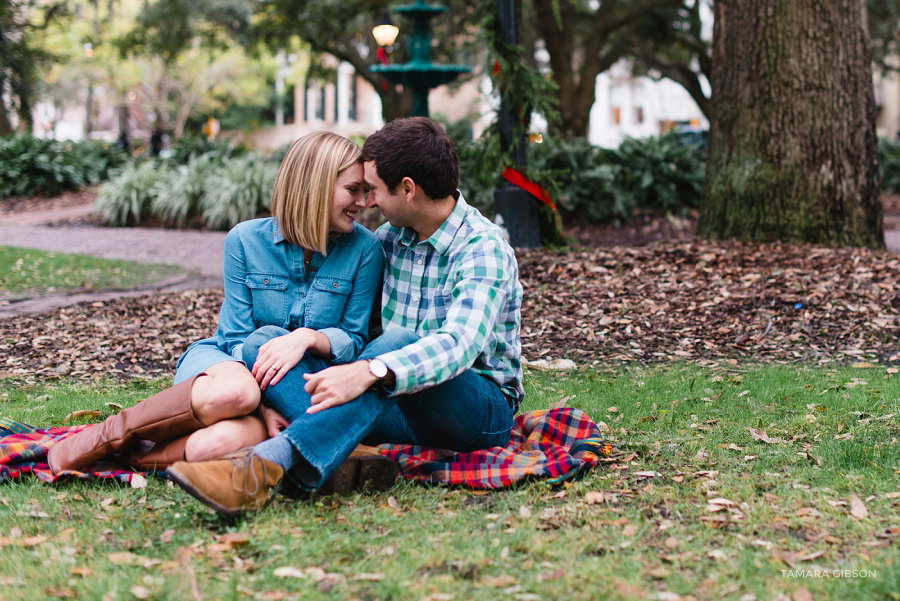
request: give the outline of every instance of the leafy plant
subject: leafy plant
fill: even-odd
[[[256,155],[227,159],[220,168],[211,171],[206,178],[205,191],[200,202],[202,214],[207,226],[213,229],[227,229],[242,221],[253,218],[268,207],[277,172],[277,165]]]
[[[167,177],[168,171],[164,164],[152,160],[140,163],[128,163],[119,174],[101,187],[95,202],[95,212],[106,224],[117,226],[136,225],[149,216],[155,196],[159,192],[158,181]]]
[[[233,145],[229,140],[211,140],[206,137],[182,137],[173,148],[173,153],[167,160],[170,164],[183,165],[188,163],[192,159],[204,156],[213,160],[221,161],[233,157],[243,156],[249,153],[247,147]]]
[[[614,151],[610,153],[610,160],[623,168],[624,186],[638,208],[685,214],[688,209],[698,207],[703,193],[706,156],[698,144],[685,144],[672,134],[642,139],[627,139]]]
[[[892,142],[886,139],[879,139],[879,158],[882,190],[900,194],[900,142]]]
[[[178,226],[184,225],[190,218],[200,214],[200,204],[206,189],[206,180],[210,172],[214,168],[212,160],[209,155],[202,155],[190,159],[185,165],[179,165],[169,170],[169,177],[158,179],[151,203],[151,209],[153,216],[160,218],[165,223]]]

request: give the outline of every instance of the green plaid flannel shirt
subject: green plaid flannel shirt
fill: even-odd
[[[420,340],[401,349],[378,356],[396,376],[394,395],[412,393],[449,380],[470,368],[497,383],[512,401],[514,412],[523,398],[520,335],[522,292],[514,251],[504,239],[499,228],[466,203],[461,194],[453,211],[437,231],[427,240],[418,242],[415,230],[384,225],[375,232],[383,244],[387,258],[382,299],[382,327],[402,326],[423,336]]]

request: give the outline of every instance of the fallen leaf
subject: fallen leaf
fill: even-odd
[[[613,406],[607,408],[607,412],[612,413],[617,413],[618,411],[617,407]]]
[[[860,498],[855,494],[851,494],[851,507],[850,514],[854,517],[858,519],[864,519],[868,517],[869,513],[866,507]]]
[[[793,597],[793,601],[814,601],[812,594],[805,587],[801,587],[794,592]]]
[[[108,554],[108,558],[113,564],[120,565],[130,565],[136,563],[138,557],[134,554],[129,552],[114,552]]]
[[[784,440],[780,438],[775,438],[769,437],[765,431],[763,430],[750,427],[748,429],[752,438],[759,441],[769,444],[774,444],[784,442]]]
[[[143,475],[135,473],[131,475],[131,478],[129,483],[131,488],[136,489],[141,489],[146,488],[147,484],[147,480]]]
[[[606,501],[606,497],[603,492],[595,491],[590,491],[586,493],[585,498],[586,503],[590,505],[603,503]]]
[[[796,515],[799,517],[821,517],[823,513],[813,508],[802,508],[798,510]]]
[[[385,573],[363,573],[357,574],[351,577],[351,580],[362,581],[382,581],[385,577]]]
[[[891,492],[889,493],[885,493],[885,498],[890,499],[895,499],[900,498],[900,492]]]
[[[532,512],[526,505],[521,505],[518,512],[519,517],[525,519],[532,517]]]
[[[221,543],[233,547],[244,546],[250,542],[250,535],[246,533],[226,533],[226,534],[216,537],[216,540]]]
[[[614,584],[617,591],[621,597],[626,598],[642,599],[646,597],[646,593],[643,589],[636,585],[619,580],[615,580]]]
[[[664,544],[667,548],[671,549],[675,549],[680,545],[680,541],[674,536],[670,536],[665,540]]]
[[[159,538],[161,542],[166,543],[170,543],[176,531],[173,529],[164,531]]]
[[[88,567],[84,566],[82,567],[71,567],[69,571],[71,575],[76,575],[86,577],[93,575],[93,570]]]
[[[306,574],[297,568],[295,567],[286,566],[277,568],[273,572],[273,576],[281,578],[306,578]]]
[[[138,585],[134,585],[129,589],[133,596],[138,599],[144,600],[150,598],[150,591],[146,587]]]
[[[563,568],[559,568],[551,572],[546,573],[538,574],[537,578],[538,582],[559,580],[564,576],[565,572]]]
[[[388,506],[394,509],[399,509],[399,504],[396,498],[392,495],[388,498],[387,502]]]
[[[723,498],[715,498],[707,501],[708,504],[715,505],[730,506],[734,506],[736,502]]]
[[[76,598],[77,594],[76,591],[70,588],[58,586],[48,586],[45,590],[45,592],[48,597],[59,598]]]
[[[77,410],[66,415],[63,420],[65,422],[71,421],[76,419],[85,418],[92,418],[100,416],[100,412],[96,410]]]
[[[622,536],[629,537],[633,537],[636,533],[636,527],[632,524],[629,523],[624,526],[622,530]]]

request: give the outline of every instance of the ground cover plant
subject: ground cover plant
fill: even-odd
[[[813,599],[895,599],[900,592],[898,445],[898,376],[893,368],[740,365],[713,367],[674,365],[645,368],[588,369],[572,373],[526,373],[527,409],[563,404],[585,409],[620,446],[615,456],[578,483],[556,490],[539,481],[489,493],[400,482],[386,493],[294,501],[281,497],[258,516],[234,520],[220,519],[179,490],[151,477],[143,489],[93,482],[49,486],[30,481],[0,485],[0,578],[7,587],[1,598],[163,599],[554,599]],[[160,388],[164,381],[103,382],[90,387],[72,382],[30,385],[19,379],[0,380],[3,416],[48,426],[82,422],[85,417],[65,417],[77,410],[94,410],[97,419]]]
[[[185,273],[182,268],[170,265],[137,263],[129,261],[104,259],[86,255],[50,252],[14,247],[0,247],[0,299],[30,298],[52,294],[63,294],[75,291],[127,290],[161,281]]]

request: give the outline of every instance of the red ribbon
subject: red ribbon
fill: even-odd
[[[502,173],[502,178],[523,189],[555,211],[556,208],[548,192],[543,188],[534,182],[525,177],[522,173],[513,168],[506,166]]]

